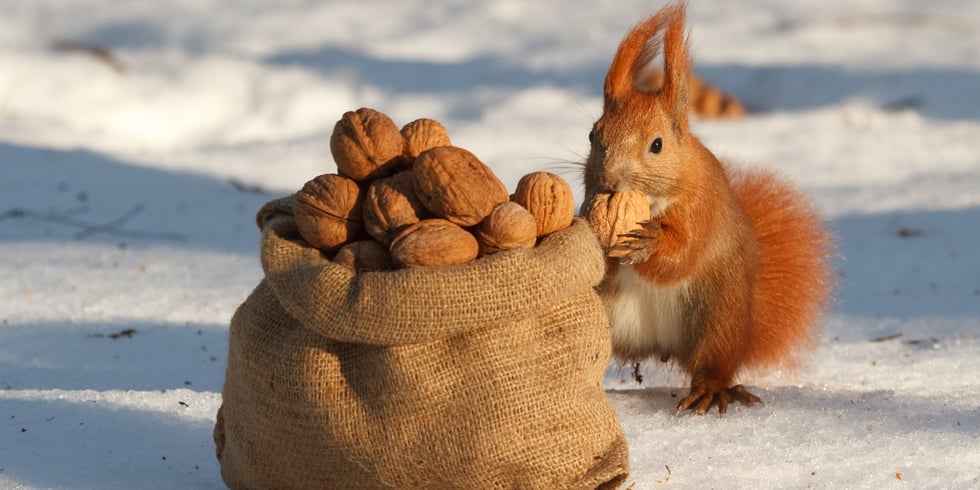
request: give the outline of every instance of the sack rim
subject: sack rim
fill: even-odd
[[[383,345],[413,344],[448,338],[479,329],[534,316],[584,289],[596,287],[604,276],[605,260],[598,242],[587,222],[577,217],[569,228],[549,235],[535,248],[504,251],[463,264],[439,267],[402,269],[391,271],[354,273],[345,267],[334,263],[300,238],[292,213],[291,196],[269,202],[261,208],[256,219],[262,230],[261,257],[265,278],[286,311],[302,323],[333,340]],[[448,300],[454,301],[456,308],[445,308]]]

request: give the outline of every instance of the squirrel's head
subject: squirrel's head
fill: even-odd
[[[685,26],[685,4],[679,3],[667,6],[632,29],[621,42],[605,80],[603,113],[589,134],[591,148],[585,169],[586,191],[621,191],[629,189],[641,190],[652,198],[669,196],[683,172],[691,137],[688,127],[689,106],[686,83],[690,72]],[[658,72],[649,66],[662,50],[664,63],[662,83]]]

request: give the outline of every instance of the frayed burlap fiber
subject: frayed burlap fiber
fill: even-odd
[[[261,259],[265,276],[231,321],[226,379],[214,434],[223,478],[231,488],[272,489],[306,488],[499,489],[615,488],[627,477],[628,456],[620,424],[600,384],[610,351],[608,324],[594,288],[603,277],[603,253],[584,221],[548,237],[535,249],[504,252],[456,266],[355,274],[333,263],[299,238],[288,199],[268,203],[257,217],[262,230]]]

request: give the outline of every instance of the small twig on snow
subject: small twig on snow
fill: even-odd
[[[132,238],[186,241],[186,236],[177,233],[165,232],[152,232],[126,229],[121,227],[128,221],[142,212],[145,204],[140,203],[116,218],[103,224],[95,224],[71,218],[71,216],[86,211],[88,208],[76,208],[63,213],[44,213],[18,208],[12,208],[0,215],[0,220],[22,218],[27,218],[80,228],[79,232],[75,234],[74,238],[79,240],[98,233]]]
[[[903,334],[899,332],[900,333],[897,333],[885,336],[872,339],[871,342],[883,342],[896,339],[901,337]]]
[[[51,45],[54,50],[58,51],[79,53],[90,56],[109,67],[117,73],[122,74],[127,70],[125,64],[116,57],[107,49],[103,47],[71,40],[62,39],[60,40],[55,40]]]

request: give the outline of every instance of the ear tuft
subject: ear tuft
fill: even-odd
[[[688,42],[685,32],[686,3],[678,2],[667,6],[634,27],[624,38],[620,44],[606,77],[604,91],[606,103],[612,104],[630,94],[643,92],[655,94],[659,98],[674,122],[674,130],[682,137],[688,131],[688,112],[687,79],[689,75]],[[663,48],[664,56],[664,71],[662,87],[655,75],[645,69]]]
[[[665,28],[667,17],[665,13],[666,8],[636,25],[621,41],[608,72],[605,81],[604,94],[607,101],[619,99],[628,94],[637,91],[636,86],[639,76],[660,50],[661,46],[658,34]]]
[[[678,3],[663,9],[670,11],[667,17],[667,26],[663,41],[664,53],[664,82],[662,91],[660,95],[664,106],[668,111],[674,124],[674,129],[678,136],[682,137],[688,133],[688,116],[690,108],[688,94],[688,79],[690,75],[689,44],[689,37],[685,31],[685,21],[686,7],[684,3]]]

